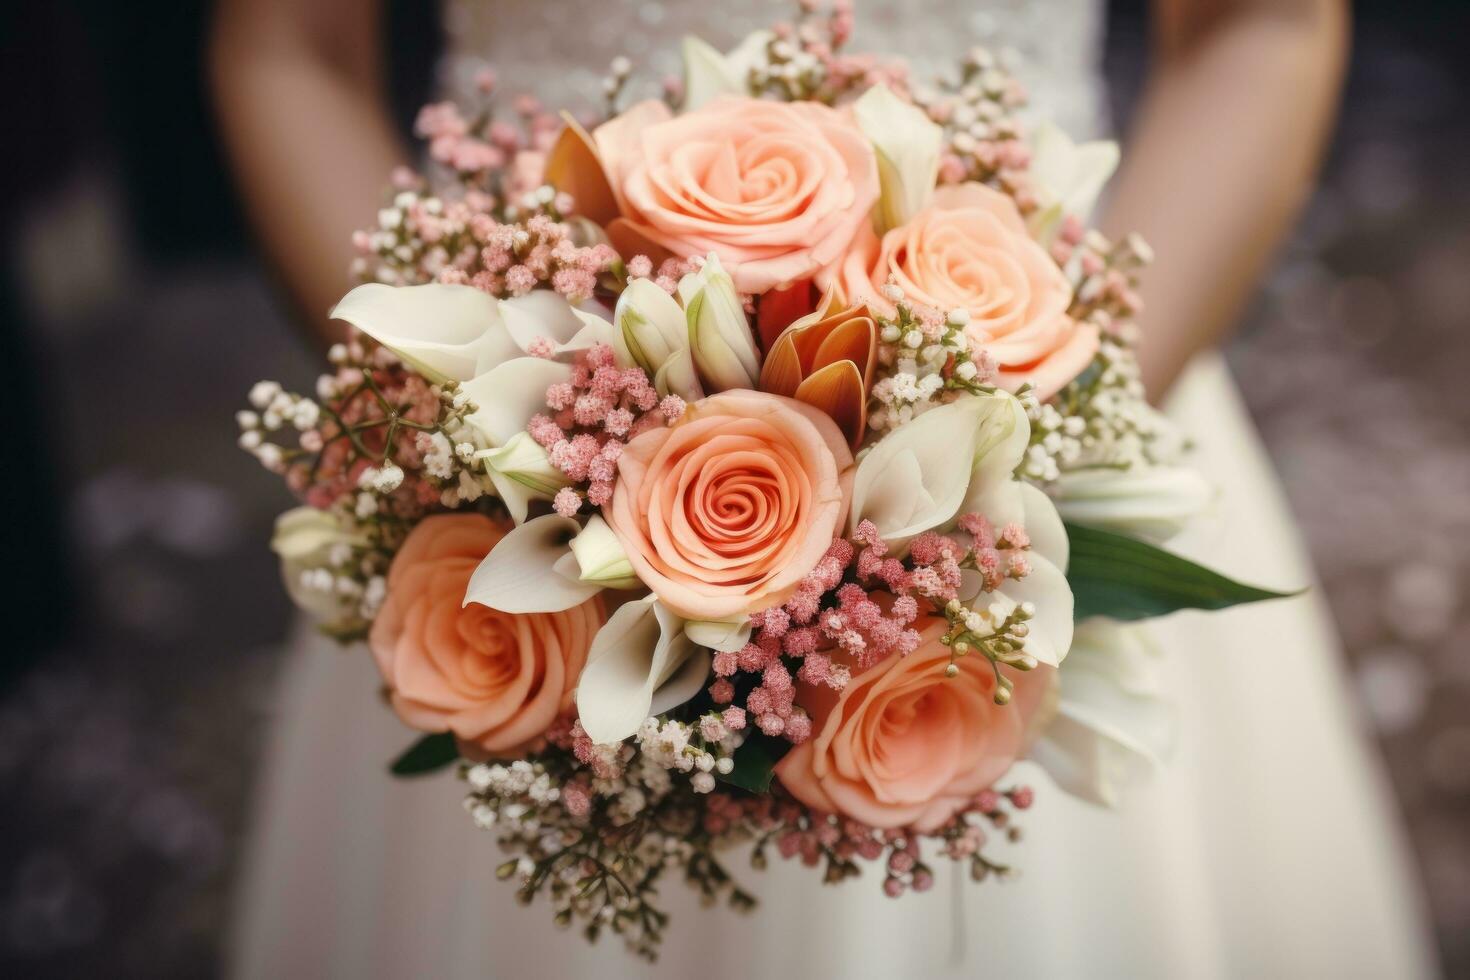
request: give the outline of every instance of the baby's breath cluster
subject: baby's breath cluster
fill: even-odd
[[[899,286],[891,283],[884,288],[884,297],[895,309],[891,316],[875,310],[879,331],[877,380],[872,388],[868,427],[875,432],[892,430],[946,400],[953,392],[992,393],[996,362],[987,352],[973,348],[965,330],[970,314],[962,308],[951,311],[946,315],[908,300]]]

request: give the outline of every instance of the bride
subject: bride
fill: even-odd
[[[1029,812],[1018,880],[885,900],[874,887],[821,888],[816,875],[777,863],[757,878],[762,904],[753,916],[681,907],[694,899],[670,884],[663,899],[679,915],[654,974],[1071,977],[1420,977],[1434,972],[1416,891],[1382,782],[1352,722],[1332,632],[1317,597],[1237,609],[1208,621],[1186,613],[1155,624],[1179,731],[1172,758],[1115,811],[1055,791],[1035,772],[1046,802]],[[1308,189],[1333,114],[1346,43],[1344,0],[1155,0],[1154,65],[1107,214],[1108,227],[1140,230],[1156,250],[1141,357],[1148,383],[1198,445],[1194,461],[1221,490],[1216,515],[1174,546],[1226,572],[1274,586],[1297,586],[1312,578],[1273,476],[1214,346],[1233,320]],[[393,782],[383,765],[412,739],[377,697],[378,678],[363,650],[340,652],[302,629],[284,675],[247,854],[230,966],[237,977],[413,977],[643,975],[649,971],[610,941],[596,947],[551,930],[546,909],[522,909],[492,872],[501,856],[456,805],[461,791],[449,777]],[[386,175],[403,157],[383,110],[385,11],[372,0],[223,0],[212,55],[224,131],[261,238],[301,310],[325,340],[335,328],[322,317],[347,288],[348,234],[373,213]],[[646,59],[693,32],[722,48],[785,12],[779,6],[639,0],[464,1],[446,9],[453,35],[445,85],[467,84],[477,57],[493,62],[508,89],[534,89],[551,103],[585,104],[595,70],[619,53]],[[860,1],[856,47],[948,62],[975,43],[1019,48],[1034,104],[1076,135],[1105,128],[1097,66],[1103,10],[1099,0]]]

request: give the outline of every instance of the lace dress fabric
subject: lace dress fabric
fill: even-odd
[[[441,85],[447,92],[469,97],[476,71],[490,64],[509,91],[530,90],[548,104],[566,107],[591,106],[598,99],[600,81],[613,58],[624,54],[640,69],[646,86],[640,94],[656,95],[658,79],[681,72],[679,39],[693,34],[726,51],[751,31],[792,16],[794,0],[750,0],[738,3],[710,3],[679,0],[510,0],[506,2],[457,1],[446,7],[446,25],[452,51],[441,67]],[[939,71],[952,69],[968,49],[980,44],[1012,61],[1036,104],[1074,136],[1092,135],[1104,120],[1099,64],[1104,8],[1093,0],[974,0],[938,3],[858,0],[856,30],[847,50],[900,56],[913,63],[915,81],[926,82]]]
[[[770,977],[982,976],[1000,978],[1422,977],[1432,974],[1415,891],[1382,783],[1354,726],[1331,627],[1318,599],[1309,598],[1237,609],[1217,618],[1184,613],[1157,625],[1181,727],[1176,758],[1115,812],[1068,798],[1023,763],[1018,779],[1037,787],[1037,804],[1024,815],[1025,840],[1003,853],[1022,870],[1017,880],[977,885],[941,866],[935,890],[895,901],[882,896],[876,870],[834,889],[811,869],[778,860],[757,874],[736,854],[729,866],[762,901],[752,916],[703,907],[673,874],[661,894],[674,919],[660,963],[650,970],[606,935],[597,947],[554,927],[544,902],[525,909],[493,874],[501,853],[458,807],[461,787],[450,777],[394,782],[384,766],[412,737],[377,698],[379,682],[367,650],[340,651],[301,627],[284,677],[244,877],[230,972],[239,977]],[[554,0],[464,3],[448,7],[453,50],[443,66],[445,89],[467,91],[476,69],[493,62],[506,91],[534,91],[552,105],[591,105],[604,67],[620,53],[646,65],[650,79],[678,70],[677,40],[693,32],[722,48],[791,11],[786,0],[731,3]],[[1036,107],[1080,135],[1104,129],[1098,68],[1103,9],[1096,0],[953,0],[941,4],[859,0],[855,48],[947,63],[976,43],[1016,50]],[[1312,579],[1268,462],[1218,356],[1197,362],[1177,391],[1170,410],[1198,442],[1196,463],[1221,490],[1217,512],[1176,544],[1192,557],[1267,586],[1296,587]]]

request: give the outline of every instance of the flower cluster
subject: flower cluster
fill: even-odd
[[[980,393],[992,393],[997,367],[994,357],[982,349],[974,349],[965,329],[969,321],[969,311],[959,308],[942,315],[928,307],[910,302],[899,287],[891,283],[885,290],[885,298],[894,305],[893,316],[880,315],[879,379],[872,387],[868,425],[877,431],[899,427],[958,390]]]
[[[1145,244],[1104,239],[1083,221],[1117,159],[1115,148],[1020,125],[1021,87],[984,51],[971,53],[952,82],[917,86],[906,68],[842,50],[852,31],[851,3],[802,0],[798,21],[757,32],[728,54],[688,39],[683,91],[625,106],[634,66],[618,57],[604,86],[606,117],[573,121],[524,98],[498,116],[486,75],[483,107],[427,106],[416,123],[430,162],[428,177],[400,172],[374,229],[356,236],[358,285],[332,314],[350,327],[311,399],[263,381],[239,416],[240,443],[306,503],[280,519],[275,540],[288,592],[335,636],[367,640],[389,705],[425,741],[394,764],[399,772],[462,755],[468,813],[512,854],[498,872],[592,938],[609,930],[652,957],[670,917],[654,903],[663,874],[678,871],[703,900],[753,905],[721,861],[730,845],[750,844],[758,868],[772,849],[841,881],[876,861],[886,895],[927,891],[935,879],[924,853],[969,863],[976,879],[1007,870],[980,852],[989,835],[1017,839],[1012,815],[1032,804],[1030,788],[1006,788],[1013,763],[1034,750],[1068,788],[1098,799],[1113,790],[1084,784],[1117,745],[1077,730],[1132,731],[1112,716],[1115,637],[1090,629],[1086,667],[1108,683],[1061,686],[1077,615],[1098,611],[1098,557],[1067,569],[1078,528],[1144,525],[1138,537],[1161,536],[1187,515],[1199,488],[1175,465],[1178,441],[1145,403],[1131,346]],[[1047,740],[1056,718],[1067,718],[1067,738]]]

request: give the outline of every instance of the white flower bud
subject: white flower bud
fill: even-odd
[[[580,533],[571,539],[569,546],[578,563],[581,581],[593,582],[609,588],[631,588],[639,584],[639,580],[618,538],[602,518],[594,515]]]
[[[754,388],[760,373],[760,362],[752,331],[739,296],[730,277],[723,269],[717,256],[712,252],[701,269],[682,278],[678,288],[685,310],[690,345],[694,362],[707,387],[714,392],[735,388]]]

